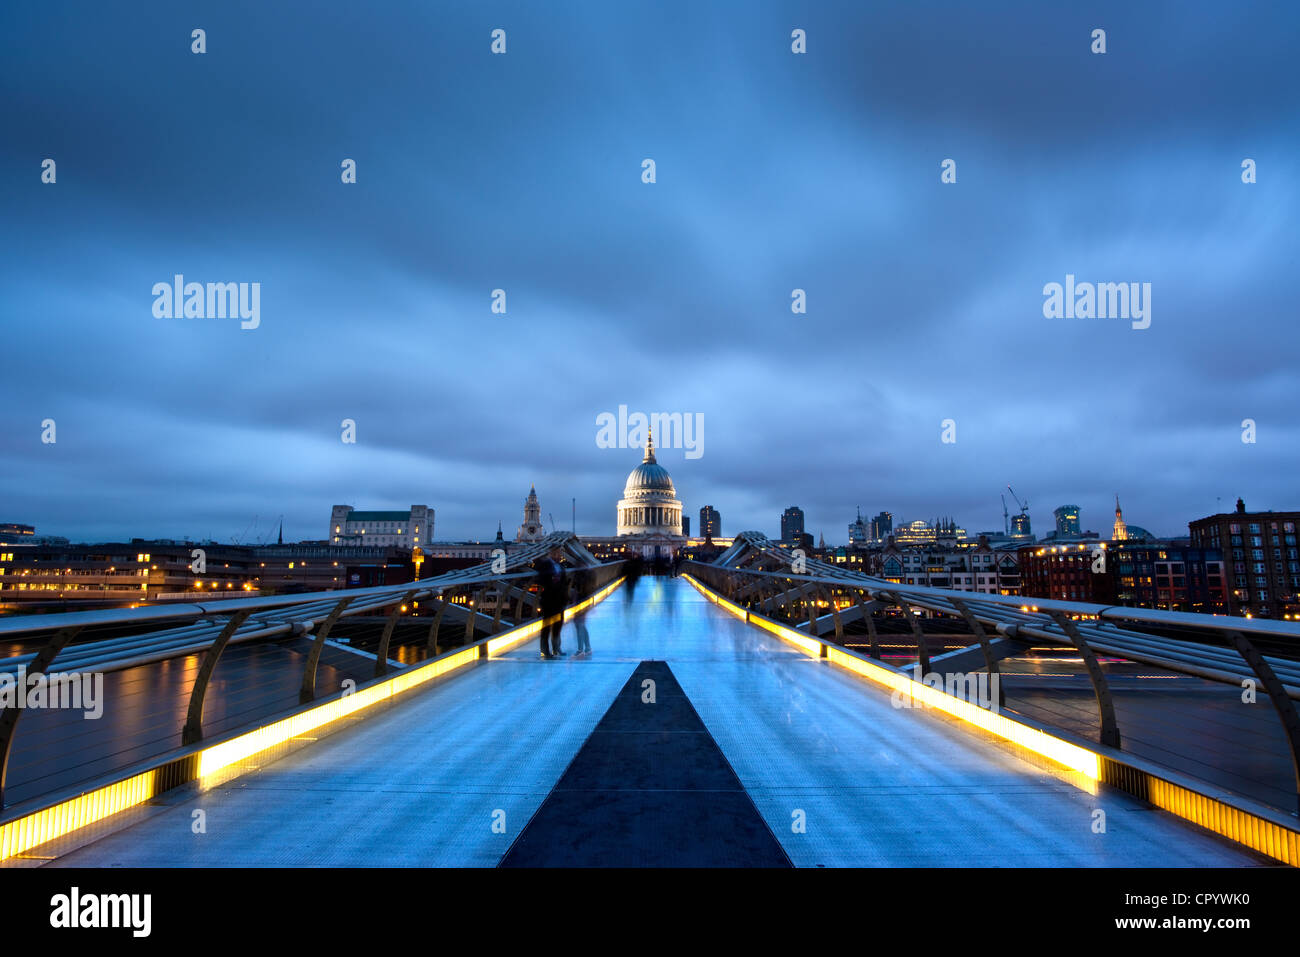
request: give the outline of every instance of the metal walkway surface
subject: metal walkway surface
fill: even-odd
[[[535,640],[434,682],[394,707],[213,790],[167,794],[148,819],[52,862],[48,866],[496,866],[545,802],[643,661],[664,661],[789,860],[797,866],[1250,866],[1267,860],[1196,830],[1117,791],[1093,796],[926,711],[894,708],[887,692],[804,654],[717,608],[683,580],[650,578],[622,588],[584,615],[592,650],[590,656],[540,661]],[[564,626],[564,650],[575,651],[574,624]],[[1105,810],[1105,833],[1094,831],[1094,809]],[[196,810],[206,812],[204,832],[193,833]],[[704,828],[698,841],[726,840]]]

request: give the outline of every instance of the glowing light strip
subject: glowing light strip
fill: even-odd
[[[749,623],[755,625],[800,648],[812,657],[820,657],[823,643],[818,640],[807,636],[787,627],[776,624],[762,617],[748,617]]]
[[[825,646],[827,660],[885,687],[908,696],[909,704],[920,703],[973,725],[1082,774],[1093,782],[1100,777],[1099,756],[1095,753],[1010,719],[1005,716],[962,700],[943,691],[915,681],[911,677],[879,666],[847,653],[836,646],[812,638],[786,626],[755,615],[718,595],[716,602],[739,617],[801,648],[812,657],[820,657]],[[689,581],[712,598],[710,591],[688,577]]]
[[[887,670],[828,645],[827,658],[831,662],[907,696],[909,707],[919,703],[976,726],[996,736],[1049,759],[1094,781],[1100,780],[1100,758],[1096,753],[1052,736],[1046,733],[917,681],[906,675]]]
[[[470,646],[460,651],[437,659],[425,666],[357,691],[205,749],[201,753],[199,774],[200,780],[249,757],[386,700],[472,662],[479,657],[478,646]]]
[[[0,825],[0,861],[6,860],[63,835],[150,800],[156,793],[156,772],[151,770]]]
[[[813,657],[820,657],[821,653],[822,643],[793,630],[768,621],[764,617],[752,617],[748,610],[712,591],[689,575],[683,575],[684,578],[707,598],[732,614],[797,646]]]
[[[537,619],[527,624],[520,626],[501,636],[490,639],[486,644],[488,657],[495,656],[540,631],[543,624],[543,619]]]
[[[499,637],[491,639],[487,642],[487,656],[491,657],[505,651],[539,632],[544,620],[540,618],[516,628]],[[599,591],[578,603],[565,609],[563,621],[567,622],[575,616],[603,600],[624,582],[625,578],[619,578]]]
[[[326,701],[310,709],[199,751],[197,776],[201,780],[302,735],[369,708],[479,659],[481,644],[474,644],[345,696]],[[152,799],[165,788],[158,787],[159,769],[152,769],[0,825],[0,862]],[[542,623],[539,618],[486,642],[489,655],[537,633]],[[623,582],[622,577],[595,594],[565,611],[565,620],[604,599]]]
[[[1291,866],[1300,866],[1300,833],[1282,825],[1152,775],[1147,775],[1148,802],[1174,815]]]

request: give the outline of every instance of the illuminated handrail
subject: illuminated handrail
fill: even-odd
[[[993,628],[1000,637],[1019,641],[1037,639],[1075,648],[1083,658],[1098,704],[1102,743],[1119,749],[1120,737],[1108,684],[1095,656],[1098,651],[1209,680],[1240,686],[1245,671],[1232,668],[1244,664],[1265,690],[1281,722],[1288,741],[1300,808],[1300,716],[1293,701],[1300,698],[1300,660],[1260,653],[1252,639],[1266,638],[1290,643],[1300,653],[1300,624],[1254,619],[1011,596],[901,584],[813,559],[777,547],[759,532],[742,532],[730,547],[711,563],[688,562],[698,576],[734,601],[744,602],[763,591],[759,582],[783,581],[791,587],[758,603],[799,599],[809,602],[810,627],[816,623],[812,610],[823,588],[859,592],[872,601],[901,609],[916,640],[918,664],[927,672],[930,664],[925,637],[911,610],[913,606]],[[1135,626],[1198,630],[1225,642],[1227,649],[1135,630]],[[995,659],[986,640],[980,640],[990,672],[996,670]],[[831,600],[837,635],[842,634],[839,609]],[[875,650],[874,629],[868,611],[866,618]]]

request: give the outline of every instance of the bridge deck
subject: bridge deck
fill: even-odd
[[[257,771],[202,794],[173,792],[148,819],[51,863],[70,866],[495,866],[536,813],[528,834],[557,825],[538,812],[561,780],[619,780],[621,804],[639,790],[659,812],[646,820],[673,820],[672,807],[696,808],[708,781],[655,765],[654,747],[629,744],[636,735],[609,738],[609,747],[585,748],[598,724],[636,713],[610,706],[627,699],[629,680],[643,660],[663,660],[747,794],[785,854],[796,866],[1222,866],[1259,864],[1263,859],[1193,829],[1120,793],[1092,796],[927,712],[893,709],[887,694],[724,613],[679,579],[643,579],[632,592],[625,587],[587,614],[592,656],[539,661],[535,641],[449,676],[393,708]],[[684,861],[633,817],[617,829],[593,810],[591,827],[573,829],[565,862],[660,864]],[[729,837],[707,824],[693,836],[698,850]],[[1093,833],[1093,809],[1106,810],[1106,833]],[[206,811],[206,833],[193,834],[192,811]],[[566,651],[576,648],[572,623],[563,631]],[[666,725],[641,741],[678,733]],[[802,834],[791,827],[798,818],[807,821]]]

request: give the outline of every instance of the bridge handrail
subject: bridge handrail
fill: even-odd
[[[305,657],[299,701],[304,704],[316,699],[316,676],[323,649],[332,628],[339,618],[391,608],[374,657],[374,675],[377,680],[389,671],[388,646],[404,603],[431,595],[441,596],[466,587],[483,592],[495,585],[508,584],[507,597],[515,602],[515,625],[522,624],[527,593],[517,585],[535,579],[536,572],[518,570],[558,545],[576,567],[589,571],[588,583],[595,591],[615,578],[625,562],[598,562],[570,532],[555,533],[508,556],[506,571],[492,571],[492,563],[484,563],[421,581],[361,589],[346,589],[262,598],[236,599],[179,609],[122,609],[34,616],[12,620],[0,638],[44,632],[34,653],[0,659],[0,673],[25,668],[28,677],[71,672],[69,665],[87,666],[82,671],[104,672],[202,652],[190,694],[186,722],[180,730],[182,746],[202,740],[205,695],[217,663],[229,644],[285,633],[312,638]],[[460,608],[465,617],[466,642],[479,630],[492,636],[503,626],[514,627],[501,619],[505,601],[498,600],[492,615],[442,596],[425,641],[432,655],[438,654],[438,628],[447,609]],[[190,620],[181,625],[75,645],[70,642],[88,625],[162,621]],[[5,806],[6,780],[15,731],[23,709],[19,701],[0,711],[0,810]],[[530,602],[529,614],[534,614],[537,602]]]
[[[808,583],[760,600],[765,607],[774,599],[805,598],[819,588],[842,588],[861,592],[871,599],[901,608],[916,639],[918,665],[927,673],[931,664],[925,638],[911,611],[912,606],[966,620],[981,648],[990,673],[997,673],[997,658],[982,625],[990,625],[1000,637],[1014,639],[1035,638],[1074,647],[1081,654],[1098,703],[1101,743],[1119,749],[1121,741],[1109,684],[1095,654],[1097,650],[1171,671],[1239,686],[1250,671],[1273,705],[1288,740],[1300,808],[1300,716],[1293,699],[1300,699],[1300,659],[1262,654],[1253,642],[1260,637],[1295,643],[1288,650],[1300,651],[1300,624],[1262,620],[963,591],[902,584],[800,556],[776,547],[760,533],[745,532],[711,563],[690,562],[706,576],[720,576],[723,588],[737,594],[736,577],[769,578]],[[1236,655],[1222,648],[1121,627],[1122,625],[1201,630],[1219,637]],[[833,612],[838,636],[842,632],[838,612]],[[776,561],[777,568],[761,568],[763,561]],[[815,615],[810,604],[810,629],[815,627]],[[873,657],[878,655],[872,628]],[[757,559],[760,567],[746,567]],[[1247,667],[1233,671],[1233,663]]]

